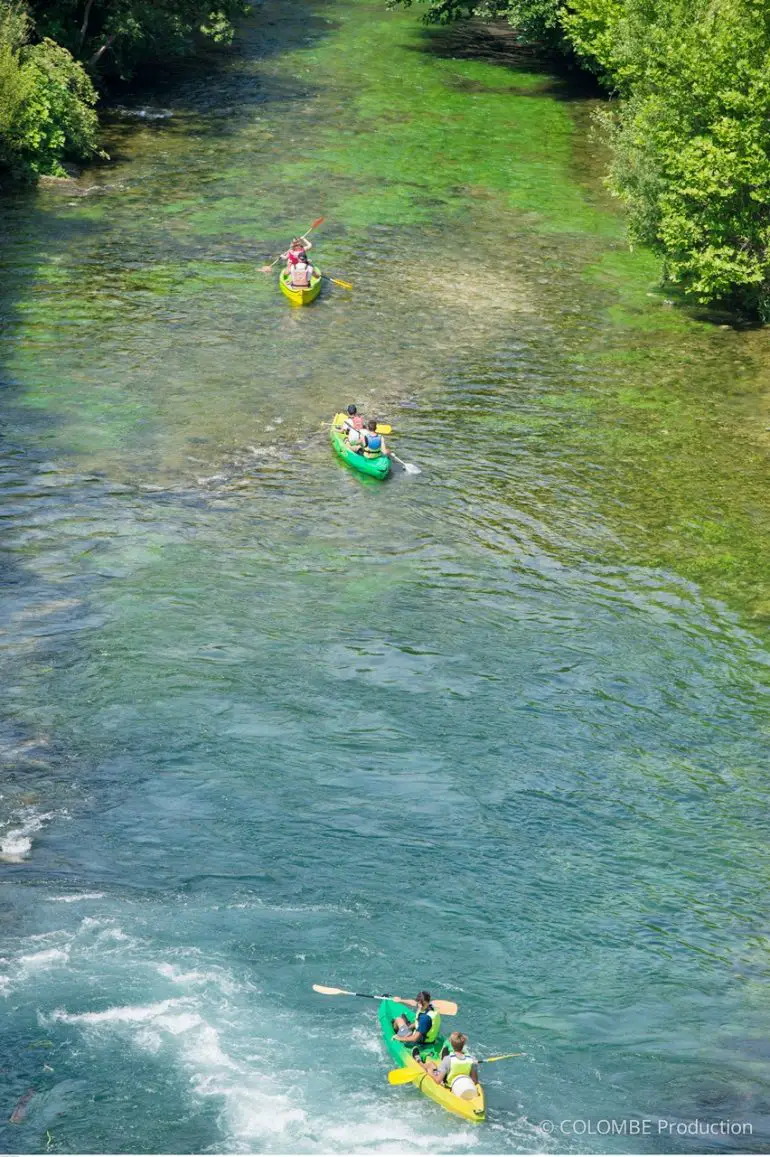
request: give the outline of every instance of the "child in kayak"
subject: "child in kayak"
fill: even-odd
[[[367,425],[367,430],[364,436],[364,447],[363,452],[365,457],[371,458],[389,454],[383,436],[377,433],[377,423],[375,419],[370,419]]]
[[[466,1099],[472,1099],[476,1094],[476,1087],[479,1083],[477,1062],[474,1057],[464,1051],[468,1038],[461,1032],[452,1032],[448,1039],[450,1048],[446,1050],[438,1065],[431,1061],[425,1063],[417,1058],[419,1064],[437,1084],[444,1085],[457,1095]]]

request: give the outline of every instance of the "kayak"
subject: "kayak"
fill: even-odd
[[[448,1111],[456,1114],[469,1121],[479,1123],[485,1120],[486,1109],[483,1089],[479,1084],[474,1099],[467,1100],[455,1094],[445,1086],[438,1084],[426,1073],[413,1082],[420,1092],[436,1102]],[[419,1066],[411,1055],[413,1045],[394,1040],[393,1020],[398,1016],[404,1014],[408,1016],[410,1021],[414,1019],[414,1009],[391,999],[381,1001],[379,1008],[379,1019],[384,1041],[390,1055],[398,1067],[419,1070]],[[423,1051],[423,1060],[433,1059],[438,1063],[442,1049],[447,1039],[440,1035],[434,1043]]]
[[[349,465],[362,473],[381,479],[386,478],[390,470],[390,458],[384,454],[374,457],[367,457],[352,450],[345,441],[344,434],[335,427],[347,419],[347,415],[339,412],[332,421],[330,429],[330,438],[333,449],[338,456]]]
[[[305,305],[314,300],[320,292],[322,277],[318,274],[314,274],[310,280],[310,286],[307,288],[295,289],[291,287],[289,280],[289,276],[284,269],[279,276],[279,281],[280,287],[285,296],[295,305]]]

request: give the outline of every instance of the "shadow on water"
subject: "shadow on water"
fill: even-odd
[[[141,72],[129,91],[114,88],[105,103],[105,119],[109,122],[129,117],[147,124],[157,120],[158,127],[168,129],[164,115],[156,116],[144,107],[149,101],[155,104],[173,103],[176,110],[183,109],[182,116],[200,118],[196,129],[221,136],[236,132],[239,126],[253,118],[254,110],[265,104],[299,102],[310,98],[317,92],[314,84],[290,82],[273,75],[265,79],[260,66],[270,58],[313,47],[336,30],[338,22],[321,14],[330,0],[319,0],[312,8],[293,0],[280,4],[273,0],[266,0],[241,22],[234,44],[227,48],[205,46],[196,57],[165,63],[162,71],[148,67]],[[190,126],[180,119],[183,131],[188,132]]]
[[[218,160],[228,149],[227,139],[237,133],[260,105],[300,103],[315,95],[315,85],[263,74],[261,66],[267,58],[315,45],[338,26],[324,15],[325,0],[313,4],[267,2],[245,19],[231,49],[207,49],[195,58],[143,70],[131,91],[115,88],[103,104],[102,117],[111,159],[91,166],[82,176],[42,187],[0,190],[0,490],[5,514],[0,576],[4,592],[2,624],[8,640],[0,658],[0,679],[8,692],[17,685],[41,684],[77,651],[71,631],[88,613],[87,590],[74,591],[66,563],[44,575],[26,560],[30,545],[44,538],[36,524],[109,499],[110,487],[99,477],[68,474],[60,463],[48,461],[67,412],[29,399],[36,366],[65,393],[69,376],[66,366],[56,372],[56,345],[63,318],[49,316],[47,294],[76,276],[80,314],[64,326],[92,326],[125,276],[136,289],[146,271],[151,292],[158,259],[158,233],[145,228],[140,246],[131,252],[103,206],[116,189],[127,205],[133,193],[124,183],[111,184],[111,173],[122,167],[131,182],[137,134],[156,136],[158,149],[176,155],[192,137],[219,143],[217,152],[188,174],[192,187],[217,180]],[[12,704],[0,719],[0,795],[5,796],[0,848],[10,829],[19,847],[27,843],[24,826],[35,823],[23,809],[35,809],[37,799],[51,799],[55,765],[60,767],[65,753],[54,754],[54,731]],[[148,179],[140,176],[139,211],[144,213]],[[86,584],[102,582],[97,564]],[[112,493],[118,516],[122,497]],[[173,113],[161,106],[173,102]],[[20,861],[15,872],[27,871]]]
[[[543,77],[542,81],[525,88],[486,84],[473,78],[459,76],[451,81],[451,87],[464,92],[502,94],[515,92],[517,96],[548,96],[564,101],[581,101],[605,96],[595,77],[580,68],[574,58],[566,57],[543,43],[523,43],[514,27],[503,21],[486,23],[473,19],[446,26],[423,25],[420,30],[421,44],[411,51],[424,52],[444,59],[469,60],[493,64],[519,74],[524,73]]]

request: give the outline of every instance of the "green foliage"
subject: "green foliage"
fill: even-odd
[[[629,205],[632,235],[662,254],[668,279],[700,302],[725,302],[770,321],[770,11],[746,0],[627,0],[626,39],[632,59],[625,64],[630,96],[621,106],[613,134],[615,152],[610,183]]]
[[[476,17],[487,20],[504,19],[516,27],[523,39],[534,41],[551,41],[561,33],[560,15],[562,7],[561,0],[428,0],[425,18],[428,23],[446,24],[456,20]],[[388,0],[388,7],[411,7],[413,0]]]
[[[62,162],[67,158],[85,158],[97,152],[98,121],[94,109],[96,93],[84,69],[65,49],[48,39],[34,45],[24,44],[29,28],[26,12],[17,5],[0,2],[0,165],[17,177],[30,178],[40,174],[63,175]]]
[[[89,5],[86,0],[27,0],[39,33],[52,37],[103,74],[128,79],[144,65],[191,54],[199,42],[229,43],[233,35],[233,19],[247,10],[243,0],[162,0],[95,0]]]
[[[663,257],[666,278],[699,303],[720,302],[770,321],[770,7],[759,0],[488,0],[428,0],[428,19],[444,21],[469,16],[509,19],[524,37],[557,41],[623,99],[602,115],[614,149],[610,185],[629,207],[631,235]]]
[[[622,22],[626,7],[625,0],[573,0],[569,5],[561,4],[559,8],[558,20],[573,51],[584,67],[595,73],[608,88],[617,88],[624,63],[624,48]]]
[[[97,97],[90,74],[129,78],[143,65],[190,54],[201,41],[227,45],[233,37],[233,18],[246,10],[243,0],[29,0],[0,0],[0,168],[24,179],[43,174],[64,175],[64,159],[87,159],[97,152],[98,121],[94,109]]]

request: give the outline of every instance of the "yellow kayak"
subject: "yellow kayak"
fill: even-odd
[[[297,289],[291,287],[288,275],[284,269],[279,276],[280,289],[293,305],[305,305],[312,301],[319,295],[321,287],[321,274],[315,273],[311,278],[309,287]]]
[[[481,1085],[476,1086],[476,1095],[469,1101],[455,1094],[443,1084],[437,1084],[426,1072],[413,1082],[420,1092],[436,1102],[443,1108],[469,1121],[479,1123],[485,1121],[486,1109],[484,1092]],[[384,999],[379,1006],[379,1020],[385,1044],[391,1056],[399,1067],[420,1070],[410,1051],[411,1047],[393,1039],[393,1020],[401,1014],[406,1014],[410,1020],[414,1017],[414,1009],[390,999]],[[423,1050],[423,1058],[427,1063],[431,1059],[439,1062],[441,1050],[447,1041],[441,1035],[427,1050]]]

